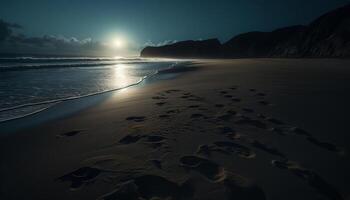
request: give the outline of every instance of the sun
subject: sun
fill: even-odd
[[[125,43],[126,43],[124,39],[120,38],[115,38],[112,42],[112,46],[119,49],[125,47]]]

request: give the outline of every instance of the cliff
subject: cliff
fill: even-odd
[[[217,39],[213,39],[201,41],[185,41],[176,43],[169,45],[157,47],[146,47],[141,52],[141,57],[156,57],[179,58],[250,58],[273,57],[309,57],[350,58],[350,4],[325,14],[320,17],[307,26],[298,25],[283,28],[270,32],[251,32],[238,35],[234,37],[222,45]]]
[[[221,49],[221,45],[218,39],[210,39],[209,40],[197,41],[192,40],[179,42],[169,45],[162,46],[158,47],[148,47],[144,48],[141,52],[141,57],[157,57],[180,58],[213,58],[218,56],[218,53]]]

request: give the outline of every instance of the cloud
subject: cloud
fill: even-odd
[[[12,35],[5,40],[2,45],[3,51],[7,52],[24,53],[46,54],[83,55],[94,55],[101,54],[105,53],[105,46],[104,46],[98,42],[96,42],[89,38],[81,40],[79,40],[75,37],[67,38],[63,36],[45,35],[41,37],[27,37],[23,35]]]
[[[149,46],[153,46],[157,47],[160,46],[169,45],[177,42],[177,40],[166,40],[161,42],[155,43],[149,40],[150,41],[148,41],[143,45],[144,47]]]
[[[0,42],[2,42],[6,40],[7,38],[11,36],[13,32],[12,29],[20,28],[22,27],[17,24],[8,23],[0,19]]]
[[[0,53],[6,53],[29,54],[44,54],[67,55],[80,55],[103,56],[113,56],[117,54],[123,52],[118,52],[109,45],[96,41],[91,38],[79,39],[75,37],[68,37],[57,35],[46,35],[39,37],[31,37],[21,34],[15,33],[14,29],[18,29],[22,27],[16,24],[7,23],[0,19]]]
[[[41,37],[27,37],[23,35],[14,35],[16,36],[12,36],[6,41],[10,44],[14,45],[18,47],[30,47],[37,48],[68,49],[72,48],[74,49],[84,47],[98,47],[100,43],[94,41],[90,38],[79,40],[77,38],[73,37],[68,38],[63,36],[47,35],[45,35]]]

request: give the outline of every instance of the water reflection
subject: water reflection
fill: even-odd
[[[131,77],[129,76],[126,68],[128,67],[124,64],[118,64],[114,66],[114,76],[112,80],[113,80],[113,85],[119,87],[124,87],[131,83],[133,81]]]

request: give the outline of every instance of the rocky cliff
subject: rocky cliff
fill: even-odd
[[[218,53],[221,49],[221,45],[218,39],[210,39],[209,40],[197,41],[192,40],[179,42],[169,45],[162,46],[158,47],[148,47],[144,48],[141,52],[141,57],[157,57],[180,58],[213,58],[218,56]]]
[[[222,45],[217,39],[213,39],[201,41],[185,41],[176,43],[169,45],[157,47],[146,47],[141,52],[141,57],[157,57],[180,58],[246,58],[269,57],[329,57],[350,58],[350,4],[325,14],[314,21],[310,25],[306,26],[301,25],[282,28],[271,32],[251,32],[238,35],[234,37]]]

